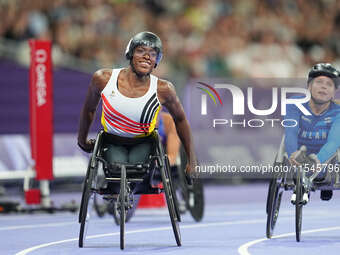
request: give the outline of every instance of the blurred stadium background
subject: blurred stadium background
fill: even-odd
[[[78,126],[79,114],[92,73],[99,68],[108,67],[118,67],[127,65],[124,54],[127,42],[135,33],[146,30],[154,32],[160,36],[164,45],[164,57],[160,65],[155,71],[155,75],[173,82],[181,98],[185,101],[186,86],[193,79],[202,78],[290,78],[305,77],[310,67],[317,62],[330,62],[340,67],[340,1],[332,0],[206,0],[61,0],[47,1],[41,0],[0,0],[0,117],[1,121],[0,130],[0,172],[11,171],[25,170],[30,164],[29,140],[28,85],[29,48],[28,39],[32,38],[53,41],[54,83],[54,157],[55,168],[64,171],[86,170],[87,160],[86,155],[77,148],[75,139]],[[212,149],[213,153],[231,153],[236,150],[244,155],[244,160],[258,150],[255,143],[252,153],[245,154],[252,141],[245,135],[242,146],[230,147],[221,152],[221,147]],[[271,135],[276,138],[261,153],[274,151],[280,136],[276,133]],[[92,130],[99,130],[98,120]],[[6,184],[8,180],[2,179],[1,184]],[[257,139],[261,139],[261,134],[256,134]]]

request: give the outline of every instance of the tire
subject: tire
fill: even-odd
[[[202,180],[198,178],[196,178],[192,180],[193,184],[192,186],[192,190],[189,190],[189,188],[185,175],[184,170],[187,163],[186,156],[183,146],[181,149],[181,166],[182,167],[178,168],[179,185],[178,185],[181,190],[181,194],[183,194],[183,198],[185,202],[186,208],[189,211],[193,218],[196,222],[200,222],[203,218],[204,212],[204,192]],[[194,202],[194,204],[191,203],[192,199]]]
[[[272,178],[274,179],[271,179],[269,184],[267,196],[266,208],[266,212],[267,216],[270,210],[270,195],[272,188],[273,184],[274,186],[276,182],[276,178]]]
[[[181,222],[181,217],[179,208],[179,204],[176,192],[175,184],[173,182],[172,174],[170,164],[167,155],[165,155],[165,159],[166,167],[164,168],[166,172],[166,174],[169,178],[169,184],[170,188],[174,203],[174,207],[178,222]]]
[[[89,177],[91,161],[92,159],[90,158],[88,165],[87,172],[86,170],[86,175],[84,181],[82,191],[82,195],[80,207],[79,213],[78,222],[81,223],[82,214],[82,210],[81,209],[83,206],[84,197],[86,188],[86,184]]]
[[[167,204],[168,209],[171,222],[174,234],[176,240],[177,246],[181,246],[181,238],[179,226],[178,221],[178,217],[176,211],[175,206],[174,196],[177,194],[174,194],[171,188],[171,178],[170,173],[168,168],[167,170],[167,165],[165,161],[162,168],[161,166],[161,176]]]
[[[190,192],[189,194],[187,204],[188,202],[188,208],[192,216],[196,222],[200,222],[202,220],[204,213],[204,196],[203,185],[200,179],[193,179],[193,191],[192,191],[194,198],[194,204],[192,205],[190,201],[191,200],[190,196]]]
[[[271,182],[269,186],[269,190],[267,202],[267,209],[268,213],[267,214],[266,235],[267,238],[271,238],[273,234],[279,213],[283,190],[280,190],[280,183],[277,183],[277,179],[276,178],[271,181]]]
[[[298,168],[296,182],[296,194],[295,213],[295,219],[296,237],[296,241],[299,242],[300,242],[301,238],[302,218],[302,209],[303,205],[302,201],[303,197],[303,184],[302,173],[302,169]]]
[[[92,187],[92,183],[94,179],[95,172],[93,168],[89,167],[87,177],[85,178],[84,185],[80,210],[79,214],[80,226],[79,239],[78,244],[80,248],[82,248],[84,243],[84,240],[86,236],[87,229],[89,218],[89,203],[90,199],[93,194]]]
[[[119,208],[120,220],[119,225],[120,223],[120,249],[123,250],[125,246],[125,242],[124,238],[125,232],[125,226],[126,216],[125,203],[127,194],[126,193],[126,170],[125,166],[122,166],[121,169],[120,191],[119,198],[119,204],[120,202]]]

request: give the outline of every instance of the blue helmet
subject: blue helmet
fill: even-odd
[[[158,65],[161,60],[162,56],[162,43],[159,37],[155,34],[151,32],[145,31],[137,34],[132,38],[130,40],[126,48],[125,55],[128,60],[131,60],[133,56],[134,49],[138,46],[142,45],[150,47],[156,50],[157,54],[157,57],[155,67]]]

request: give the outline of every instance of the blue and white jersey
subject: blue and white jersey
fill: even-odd
[[[327,110],[320,115],[316,115],[312,112],[308,101],[302,105],[313,115],[304,115],[294,104],[287,105],[287,113],[284,119],[293,119],[297,121],[298,125],[295,127],[285,127],[285,147],[289,157],[294,152],[304,144],[307,148],[307,154],[316,153],[318,158],[322,164],[333,155],[340,146],[340,105],[332,102]],[[293,98],[299,98],[298,96]]]

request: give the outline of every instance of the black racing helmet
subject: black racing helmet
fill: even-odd
[[[336,90],[337,89],[340,83],[340,72],[329,63],[319,63],[315,65],[314,65],[310,71],[308,75],[308,84],[315,78],[319,76],[326,76],[332,79],[335,85]]]
[[[162,56],[162,43],[159,37],[155,34],[151,32],[145,31],[137,34],[132,38],[130,40],[126,48],[125,54],[127,59],[130,60],[132,59],[134,50],[136,47],[142,45],[154,48],[155,49],[157,53],[157,57],[155,67],[158,65],[161,60]]]

